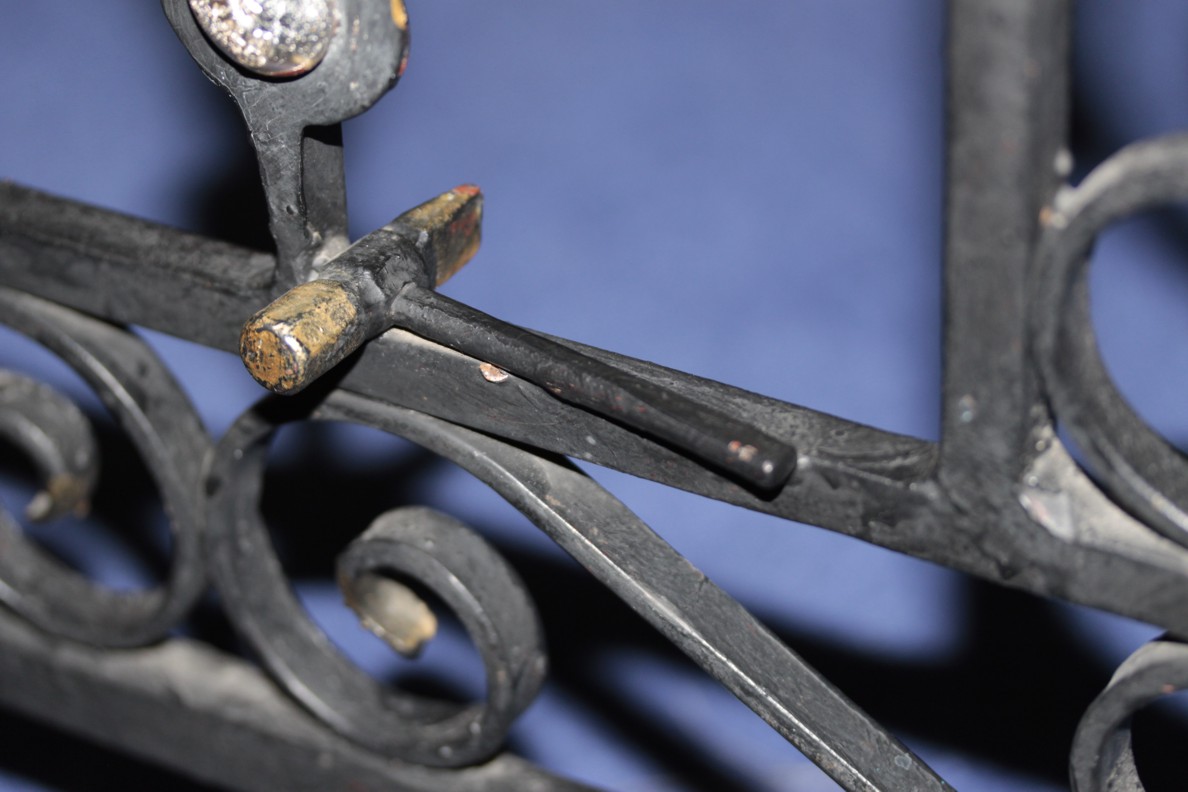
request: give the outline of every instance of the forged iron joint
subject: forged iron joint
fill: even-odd
[[[447,192],[415,208],[362,239],[315,272],[315,280],[295,286],[252,317],[242,329],[239,352],[250,374],[264,387],[281,394],[298,393],[359,348],[363,343],[395,325],[394,309],[409,286],[431,289],[444,283],[477,252],[481,234],[482,195],[478,188],[467,184]]]

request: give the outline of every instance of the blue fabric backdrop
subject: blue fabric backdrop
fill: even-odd
[[[409,70],[393,94],[345,128],[352,234],[361,236],[412,205],[458,183],[477,182],[487,195],[483,249],[445,292],[509,321],[659,362],[883,428],[935,439],[938,431],[943,120],[943,6],[938,0],[805,2],[606,2],[410,0],[413,41]],[[892,728],[959,789],[1041,792],[1066,788],[1063,765],[1075,718],[1120,660],[1156,629],[995,589],[956,574],[819,530],[736,510],[619,475],[592,471],[675,546]],[[152,1],[4,3],[0,20],[0,177],[185,228],[258,242],[255,166],[231,103],[201,76]],[[425,497],[486,530],[523,568],[534,590],[573,620],[551,635],[556,675],[513,733],[515,750],[573,777],[617,790],[818,790],[832,784],[745,708],[663,645],[516,515],[458,472],[436,467],[421,476]],[[1095,275],[1095,308],[1108,362],[1128,395],[1174,442],[1188,440],[1182,393],[1188,358],[1184,242],[1158,217],[1129,223],[1105,237]],[[1133,138],[1188,125],[1187,5],[1167,0],[1130,5],[1097,0],[1082,5],[1078,28],[1077,155],[1082,168]],[[4,715],[0,755],[0,790],[178,787]],[[217,435],[261,393],[235,358],[150,333]],[[367,432],[294,436],[290,449],[337,449],[337,460],[323,460],[344,489],[395,486],[370,473],[409,451]],[[301,592],[330,632],[378,674],[390,668],[327,586],[310,584]],[[463,676],[472,662],[445,640],[423,661]],[[0,364],[47,366],[19,339],[0,336]],[[113,560],[104,574],[137,577]]]

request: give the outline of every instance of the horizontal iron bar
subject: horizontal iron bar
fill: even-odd
[[[242,324],[277,293],[270,281],[273,260],[270,256],[0,181],[0,284],[113,321],[136,325],[236,353]],[[340,387],[616,469],[624,447],[639,443],[656,446],[631,431],[615,433],[616,451],[587,440],[589,429],[616,425],[593,413],[567,405],[521,379],[499,389],[482,377],[475,359],[397,329],[376,338],[353,364],[347,363]],[[622,371],[757,426],[770,427],[775,437],[794,444],[804,459],[832,459],[842,475],[849,468],[857,475],[904,486],[929,474],[936,454],[932,443],[872,428],[644,362],[541,335]],[[566,417],[553,426],[534,426],[539,402],[555,403]],[[527,388],[532,391],[531,404],[506,405],[510,391]],[[466,373],[457,379],[434,370],[439,359],[450,372],[458,362],[465,361]],[[658,476],[666,484],[679,487],[689,468]],[[428,398],[438,390],[456,394],[450,399]],[[581,416],[576,431],[566,426],[572,416]],[[703,493],[722,498],[717,489]],[[424,367],[410,365],[426,358]]]
[[[497,791],[582,792],[590,787],[551,775],[512,755],[503,755],[483,765],[459,770],[442,770],[406,764],[362,751],[326,729],[286,696],[254,666],[193,641],[177,638],[159,646],[119,652],[95,649],[49,637],[0,608],[0,703],[11,709],[202,780],[243,790],[317,792],[329,789],[349,789],[361,792],[480,792]]]
[[[1153,553],[1147,531],[1131,520],[1101,544],[1039,525],[1024,511],[1009,481],[971,490],[973,497],[957,497],[937,482],[937,444],[887,432],[653,364],[560,339],[551,339],[601,362],[751,424],[798,449],[797,474],[775,494],[758,494],[691,458],[604,417],[559,400],[544,389],[512,375],[498,382],[483,376],[482,362],[403,330],[389,330],[341,366],[339,387],[483,431],[736,505],[817,526],[1014,587],[1120,613],[1188,635],[1188,550],[1172,548]],[[8,183],[0,183],[0,283],[107,319],[139,325],[232,352],[238,349],[238,332],[248,317],[272,299],[271,257]]]
[[[205,345],[228,350],[236,350],[241,324],[269,296],[274,267],[274,257],[107,210],[53,196],[0,180],[0,267],[4,284],[112,321],[145,326]]]

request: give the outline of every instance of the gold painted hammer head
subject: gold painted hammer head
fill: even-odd
[[[477,187],[464,184],[406,212],[387,225],[360,240],[320,269],[317,279],[292,288],[246,322],[240,337],[240,355],[251,376],[265,388],[284,395],[299,392],[373,337],[392,326],[391,309],[402,288],[409,283],[435,288],[445,282],[476,254],[481,238],[482,194]]]

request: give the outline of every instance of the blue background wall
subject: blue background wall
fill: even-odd
[[[492,3],[410,0],[413,40],[410,68],[395,91],[345,130],[353,235],[363,235],[419,201],[466,181],[481,185],[487,197],[483,250],[444,291],[501,318],[686,370],[884,428],[935,439],[938,427],[943,126],[943,5],[935,0],[804,2]],[[1122,658],[1157,631],[1150,627],[1006,592],[824,531],[735,510],[618,475],[592,471],[659,532],[917,750],[959,789],[1065,789],[1063,762],[1076,717]],[[199,74],[152,1],[4,3],[0,18],[0,176],[79,200],[248,243],[260,241],[252,158],[231,103]],[[832,784],[743,707],[676,655],[514,514],[456,471],[434,466],[418,478],[423,496],[484,529],[508,552],[552,614],[573,619],[552,634],[555,676],[513,734],[514,749],[568,775],[619,790],[817,790]],[[1174,442],[1188,439],[1182,394],[1188,355],[1182,239],[1162,216],[1126,224],[1105,237],[1095,275],[1095,308],[1108,362],[1129,396]],[[1170,1],[1121,4],[1097,0],[1082,5],[1078,29],[1077,156],[1082,168],[1130,139],[1187,125],[1188,6]],[[0,789],[180,788],[177,781],[96,754],[14,718],[2,717]],[[293,433],[286,446],[299,459],[326,467],[328,503],[396,486],[381,477],[414,452],[367,432]],[[261,393],[234,358],[152,334],[216,436]],[[312,610],[361,662],[387,674],[389,659],[364,640],[329,587],[312,583],[301,588]],[[0,364],[43,366],[26,344],[0,336]],[[424,659],[464,676],[446,646]],[[113,561],[104,574],[137,577]]]

